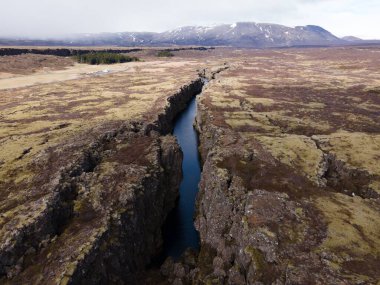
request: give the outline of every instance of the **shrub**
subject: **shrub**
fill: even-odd
[[[136,57],[132,57],[121,54],[100,52],[98,53],[94,52],[92,53],[80,54],[76,56],[77,61],[80,63],[87,63],[92,65],[105,64],[123,63],[127,62],[138,61],[140,60]]]
[[[157,54],[158,57],[173,57],[174,55],[173,53],[168,50],[161,50],[163,51],[159,51]]]

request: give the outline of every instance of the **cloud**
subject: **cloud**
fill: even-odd
[[[135,31],[160,31],[186,25],[205,25],[245,21],[268,22],[294,26],[299,25],[312,24],[319,25],[340,36],[351,35],[367,38],[380,38],[378,14],[380,14],[380,1],[376,0],[361,1],[357,0],[249,0],[175,0],[138,0],[110,0],[106,1],[94,0],[6,0],[0,10],[0,36],[50,36],[66,34],[87,32],[91,33],[100,32]]]

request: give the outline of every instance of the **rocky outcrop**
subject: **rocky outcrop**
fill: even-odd
[[[198,199],[196,226],[200,233],[202,246],[199,255],[196,279],[204,283],[217,284],[283,284],[285,271],[290,273],[286,284],[303,284],[321,274],[328,275],[329,280],[334,280],[335,276],[327,271],[320,262],[320,257],[308,250],[319,244],[325,236],[326,225],[323,220],[319,211],[304,200],[294,197],[295,193],[283,192],[279,183],[284,174],[289,170],[276,166],[273,161],[265,162],[255,150],[251,151],[246,148],[243,141],[238,135],[221,128],[209,128],[198,119],[197,125],[201,135],[201,152],[205,161]],[[287,268],[288,264],[282,263],[284,259],[300,264],[305,263],[307,259],[312,266],[305,271],[297,271],[292,278],[291,268]],[[304,185],[312,185],[300,177],[294,177],[289,183],[294,187],[297,180],[301,179]],[[259,171],[259,164],[267,170]],[[296,256],[297,260],[292,259]]]
[[[97,284],[112,283],[116,284],[135,283],[135,274],[142,270],[161,249],[161,227],[169,211],[174,207],[181,178],[182,153],[174,137],[167,134],[171,131],[173,120],[186,106],[187,102],[201,90],[203,84],[202,80],[196,80],[169,98],[166,106],[153,122],[149,123],[137,121],[100,126],[95,133],[99,134],[98,139],[88,144],[88,134],[78,135],[74,141],[63,142],[59,147],[40,154],[34,161],[34,166],[41,170],[41,174],[34,186],[43,188],[45,194],[30,200],[37,210],[26,215],[24,222],[3,231],[6,235],[0,249],[0,266],[3,283],[10,284],[42,283],[47,284]]]
[[[118,189],[125,197],[119,197],[117,208],[109,214],[106,230],[94,241],[91,249],[81,264],[78,264],[69,282],[75,284],[134,283],[136,273],[144,269],[151,259],[160,249],[161,243],[161,226],[170,210],[174,207],[174,203],[178,195],[177,189],[181,180],[181,152],[173,137],[163,137],[155,139],[153,147],[156,152],[151,154],[158,160],[150,166],[148,171],[142,168],[134,166],[132,169],[124,168],[129,177],[136,175],[136,172],[141,172],[141,179],[136,183],[129,183],[128,177],[124,176],[124,181],[117,182]],[[111,176],[110,181],[115,184],[115,177]],[[104,211],[110,212],[111,206]],[[119,172],[121,167],[117,166]]]

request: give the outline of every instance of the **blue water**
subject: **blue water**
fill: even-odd
[[[163,229],[163,236],[164,242],[163,255],[166,257],[170,256],[177,260],[187,248],[199,249],[199,236],[194,226],[194,219],[195,202],[198,189],[198,184],[200,180],[201,170],[198,149],[198,139],[197,134],[193,127],[193,123],[196,115],[196,101],[194,97],[188,106],[186,110],[182,112],[175,122],[173,134],[177,139],[184,154],[182,167],[183,173],[183,179],[180,186],[180,194],[178,203],[168,217]]]

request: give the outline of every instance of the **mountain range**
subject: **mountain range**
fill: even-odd
[[[97,33],[99,34],[77,34],[60,38],[46,39],[0,39],[0,45],[54,45],[77,46],[102,46],[106,45],[119,46],[152,46],[185,45],[220,46],[249,47],[256,48],[281,47],[304,46],[331,46],[358,43],[362,43],[361,39],[353,37],[340,38],[321,27],[313,25],[290,27],[274,24],[247,22],[237,22],[239,23],[218,25],[209,27],[203,26],[189,26],[167,31],[161,33],[145,32]]]

